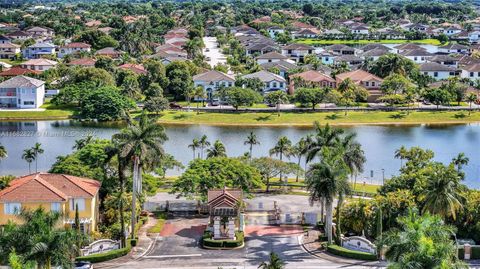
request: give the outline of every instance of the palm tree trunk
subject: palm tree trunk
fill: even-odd
[[[323,197],[320,201],[320,211],[322,223],[326,224],[325,223],[325,205]]]
[[[266,183],[266,192],[268,193],[269,192],[270,184],[270,177],[267,176]]]
[[[134,157],[133,177],[132,201],[131,218],[131,238],[135,240],[135,234],[136,214],[136,199],[138,179],[138,172],[139,166],[138,161],[138,157]]]
[[[281,184],[282,180],[282,172],[280,169],[279,177],[279,181]],[[279,158],[280,156],[280,161],[282,161],[283,157],[283,152],[280,152]]]
[[[123,199],[120,199],[119,209],[120,213],[121,231],[121,244],[122,248],[126,246],[125,241],[125,225],[124,208]],[[118,162],[118,169],[120,185],[120,191],[121,195],[123,195],[125,190],[125,175],[124,171],[125,169],[123,160],[119,159]]]
[[[343,195],[341,192],[338,197],[336,215],[336,236],[335,240],[336,244],[340,246],[341,244],[341,210],[343,202]]]
[[[296,178],[296,182],[300,181],[299,180],[300,165],[301,161],[301,155],[299,155],[298,161],[297,166],[298,164]]]
[[[36,157],[35,162],[35,170],[37,174],[38,171],[38,161]]]
[[[332,204],[330,201],[326,201],[326,231],[328,240],[328,244],[332,244],[332,236],[333,238],[332,229],[333,218],[332,215]]]
[[[356,189],[357,175],[356,173],[354,176],[353,192],[355,195]]]
[[[252,156],[253,144],[250,144],[250,150],[249,148],[250,154],[250,161],[252,158]]]
[[[28,164],[29,174],[31,174],[31,164],[29,161]]]
[[[193,161],[195,158],[195,149],[193,149]]]

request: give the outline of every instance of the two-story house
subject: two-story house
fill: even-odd
[[[0,58],[3,59],[11,59],[15,57],[16,55],[21,53],[21,47],[20,45],[8,42],[4,42],[6,43],[0,43]]]
[[[416,63],[424,63],[428,60],[426,59],[433,56],[433,54],[423,49],[414,49],[412,50],[407,50],[400,52],[400,56],[401,55],[415,62]]]
[[[43,105],[45,92],[44,81],[43,81],[25,76],[17,76],[0,83],[0,107],[7,108],[38,108]]]
[[[340,44],[333,44],[335,45],[331,45],[324,48],[327,51],[331,52],[335,54],[342,55],[351,55],[355,54],[355,49],[346,45]]]
[[[42,43],[37,43],[30,46],[29,46],[23,50],[23,57],[27,59],[38,59],[47,56],[54,56],[55,54],[55,45],[54,45],[50,43],[46,43],[40,42]]]
[[[438,52],[441,53],[451,54],[455,53],[460,54],[465,54],[469,52],[469,47],[467,46],[456,43],[452,43],[454,44],[450,44],[443,46],[438,47]]]
[[[293,95],[295,91],[295,87],[321,87],[336,88],[336,80],[331,77],[327,75],[317,71],[312,70],[308,70],[301,73],[294,74],[290,76],[289,93]]]
[[[459,76],[461,72],[457,68],[441,64],[434,62],[428,62],[420,64],[419,68],[420,72],[431,77],[436,80],[440,80],[447,79],[454,76]]]
[[[54,32],[53,29],[46,27],[42,27],[35,26],[25,29],[25,32],[33,36],[34,38],[39,39],[49,39],[53,37],[54,36]]]
[[[206,72],[193,76],[194,87],[201,87],[203,88],[207,98],[207,100],[212,101],[217,99],[215,95],[218,89],[230,87],[234,86],[235,81],[234,77],[219,71],[211,70]],[[195,101],[196,100],[202,100],[203,98],[196,97]]]
[[[473,64],[465,66],[461,68],[461,77],[463,78],[467,78],[472,81],[479,80],[480,78],[480,63],[475,63],[477,64]]]
[[[99,218],[99,190],[101,185],[99,181],[62,174],[36,173],[17,178],[10,183],[9,186],[0,192],[0,226],[7,224],[10,220],[16,223],[22,222],[18,217],[20,210],[34,210],[41,207],[47,211],[56,212],[60,213],[62,217],[62,224],[66,227],[74,227],[75,223],[75,213],[78,207],[78,213],[80,221],[80,225],[79,229],[86,234],[97,230]]]
[[[337,85],[338,85],[348,78],[358,85],[364,88],[368,91],[369,95],[368,97],[368,101],[374,101],[382,95],[380,88],[384,80],[372,74],[361,69],[356,69],[358,70],[337,74],[335,77]]]
[[[58,57],[61,58],[65,57],[67,55],[78,54],[82,52],[89,53],[91,50],[91,46],[88,44],[81,42],[73,42],[68,44],[67,44],[64,46],[60,47],[59,51],[58,52]]]
[[[21,66],[23,68],[41,72],[48,70],[55,67],[58,63],[55,61],[42,58],[38,58],[40,59],[32,59],[22,63]]]
[[[275,52],[271,52],[260,55],[255,58],[258,64],[262,64],[267,63],[281,61],[281,60],[286,61],[290,61],[288,57],[279,53],[274,51]]]
[[[243,76],[242,78],[249,79],[258,79],[263,82],[264,86],[262,90],[263,94],[273,91],[281,90],[286,92],[287,86],[286,80],[281,76],[264,70],[262,70],[257,72]]]
[[[288,57],[294,61],[298,63],[302,63],[306,55],[313,54],[315,50],[315,48],[311,46],[303,44],[298,44],[292,43],[282,48],[282,53],[283,55]]]

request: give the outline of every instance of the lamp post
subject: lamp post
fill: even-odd
[[[381,171],[382,169],[382,183],[383,181],[382,185],[386,184],[385,183],[385,169],[382,168]]]

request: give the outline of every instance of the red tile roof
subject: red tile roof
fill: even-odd
[[[91,45],[81,42],[73,42],[68,44],[62,47],[66,48],[90,48],[91,46]]]
[[[0,71],[0,76],[16,76],[34,74],[40,74],[41,72],[28,69],[17,66],[5,71],[1,72]]]
[[[141,74],[146,74],[147,72],[143,66],[144,65],[138,64],[124,64],[119,66],[120,69],[129,70],[133,71],[134,73]]]
[[[79,59],[73,60],[68,64],[71,65],[88,66],[94,66],[96,62],[96,60],[95,59],[87,58],[83,58]]]
[[[36,173],[15,179],[11,182],[10,186],[0,192],[0,201],[5,202],[51,202],[66,201],[69,197],[82,198],[92,198],[98,193],[101,183],[95,180],[67,175],[62,174]]]

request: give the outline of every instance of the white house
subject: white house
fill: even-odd
[[[294,62],[290,60],[289,59],[288,57],[277,52],[270,52],[260,55],[255,58],[258,64],[262,64],[272,62],[277,62],[282,60],[285,61]]]
[[[32,59],[22,63],[21,66],[23,68],[35,71],[39,71],[42,72],[50,69],[55,67],[58,63],[55,61],[41,58],[39,59]]]
[[[296,62],[303,62],[303,60],[306,55],[314,53],[315,49],[314,47],[308,45],[292,43],[282,48],[282,54],[288,57]]]
[[[368,35],[369,33],[369,28],[367,26],[359,25],[361,26],[356,26],[351,28],[350,30],[352,34],[357,35]]]
[[[415,49],[413,50],[408,50],[400,52],[400,54],[416,63],[425,63],[427,60],[427,58],[432,56],[434,55],[430,53],[425,50],[421,49]]]
[[[442,80],[450,78],[448,77],[458,76],[460,75],[460,71],[456,68],[434,62],[426,62],[419,65],[420,72],[431,77],[436,80]]]
[[[451,54],[452,53],[458,53],[465,54],[469,52],[469,50],[468,46],[463,45],[456,43],[452,43],[454,44],[449,44],[444,46],[438,47],[438,52],[441,53]]]
[[[474,43],[475,43],[479,42],[480,38],[480,31],[472,31],[474,32],[469,32],[468,34],[468,38],[469,42]]]
[[[462,29],[455,27],[450,27],[446,29],[445,28],[444,33],[448,36],[450,36],[455,35],[463,31],[462,30]]]
[[[461,78],[467,78],[473,81],[476,80],[480,79],[480,64],[476,63],[478,64],[473,64],[462,67]]]
[[[17,76],[0,83],[0,107],[5,108],[38,108],[43,105],[45,92],[44,81],[39,80],[32,78],[24,76]]]
[[[23,54],[24,58],[29,59],[36,59],[41,58],[44,56],[51,56],[55,55],[55,45],[54,45],[50,43],[37,43],[28,47],[23,50]]]
[[[268,28],[267,27],[267,31],[270,37],[271,38],[275,38],[277,34],[280,34],[285,32],[286,31],[282,28],[278,26],[272,26]]]
[[[10,59],[14,58],[17,54],[20,54],[21,50],[21,46],[13,43],[7,42],[5,43],[0,43],[0,58],[3,59]]]
[[[81,42],[72,42],[60,48],[58,52],[58,57],[61,58],[65,57],[67,55],[73,54],[77,54],[81,52],[84,52],[89,53],[91,50],[91,46],[88,44]]]
[[[285,91],[287,90],[286,80],[281,76],[264,70],[261,70],[261,71],[243,76],[243,78],[248,79],[255,79],[257,78],[264,83],[263,94],[268,93],[268,92],[280,90]]]
[[[212,100],[216,99],[215,96],[216,91],[222,87],[230,87],[234,86],[235,81],[234,77],[216,70],[212,70],[193,76],[194,87],[202,87],[207,96],[207,100]],[[196,98],[196,100],[202,100],[202,98]]]

